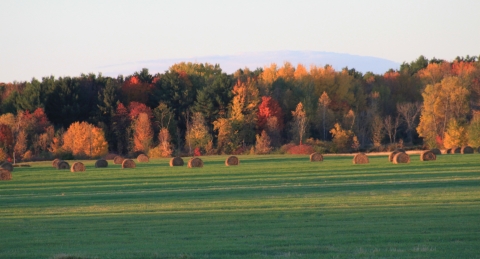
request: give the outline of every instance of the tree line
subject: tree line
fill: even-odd
[[[272,152],[350,152],[360,150],[378,150],[401,145],[422,145],[429,148],[445,148],[467,145],[480,146],[480,117],[477,112],[480,108],[480,63],[477,57],[457,57],[453,62],[421,56],[414,61],[402,64],[398,70],[390,70],[383,74],[363,73],[347,68],[337,71],[328,65],[323,67],[296,65],[286,62],[280,66],[276,64],[254,70],[240,68],[233,74],[224,73],[219,65],[195,63],[176,63],[165,72],[152,75],[146,68],[127,76],[109,77],[92,74],[83,74],[78,77],[45,77],[27,82],[0,83],[0,159],[14,158],[21,159],[46,159],[57,156],[98,157],[110,153],[129,155],[144,153],[154,156],[255,153],[260,154]]]

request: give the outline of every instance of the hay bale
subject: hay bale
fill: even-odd
[[[446,149],[445,154],[451,154],[452,153],[452,149],[450,148],[448,149]]]
[[[453,147],[455,148],[451,148],[450,151],[451,154],[460,154],[461,152],[461,147]]]
[[[11,172],[15,169],[14,168],[12,164],[8,162],[3,162],[0,166],[3,169],[7,170]]]
[[[239,165],[239,161],[238,157],[234,156],[229,156],[225,161],[225,165],[228,166]]]
[[[468,146],[463,146],[461,149],[461,154],[472,154],[474,153],[474,149],[472,147]]]
[[[442,153],[440,149],[436,148],[429,150],[434,153],[436,155],[441,155]]]
[[[70,168],[70,167],[68,163],[68,162],[62,160],[57,163],[57,167],[55,167],[59,170],[71,169]]]
[[[400,152],[404,152],[405,153],[406,152],[405,149],[399,148],[397,148],[393,151]]]
[[[184,164],[184,160],[180,157],[175,157],[170,160],[169,164],[171,167],[176,166],[183,166]]]
[[[141,163],[147,163],[149,162],[149,158],[148,156],[144,154],[140,154],[137,158],[137,161]]]
[[[9,171],[5,169],[1,168],[3,169],[0,169],[0,180],[11,180],[12,178],[12,176],[11,171]]]
[[[428,151],[423,151],[420,155],[420,161],[432,161],[436,160],[436,154],[431,150],[426,150]]]
[[[121,156],[117,156],[113,159],[114,163],[115,164],[122,164],[125,159]]]
[[[323,155],[319,153],[315,153],[317,152],[313,153],[310,156],[310,162],[319,162],[323,161]]]
[[[52,166],[55,168],[57,168],[57,165],[61,160],[57,158],[58,159],[54,159],[52,162]]]
[[[355,155],[353,159],[353,164],[367,164],[369,163],[369,159],[367,155],[364,153],[359,153]]]
[[[401,153],[406,153],[404,152],[398,151],[394,151],[390,153],[388,158],[389,160],[389,162],[393,162],[393,159],[396,154]]]
[[[195,158],[191,158],[188,163],[188,168],[201,167],[203,167],[203,162],[200,158],[196,157]]]
[[[399,152],[394,156],[392,161],[394,164],[405,163],[410,163],[410,159],[409,155],[403,152]]]
[[[83,163],[79,162],[74,162],[76,163],[73,163],[70,170],[72,171],[70,172],[82,172],[86,171],[85,166]]]
[[[129,159],[124,159],[122,163],[122,168],[135,168],[136,166],[135,162],[133,160]]]
[[[95,166],[97,168],[109,167],[108,166],[108,161],[103,159],[100,159],[96,161]]]

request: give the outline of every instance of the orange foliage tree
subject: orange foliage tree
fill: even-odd
[[[133,129],[134,129],[133,136],[133,152],[143,152],[148,153],[151,144],[153,139],[153,133],[149,116],[145,113],[140,113],[134,122]]]
[[[108,153],[108,145],[105,139],[103,130],[90,124],[86,122],[76,122],[71,124],[63,136],[63,149],[71,152],[75,156],[101,157]]]

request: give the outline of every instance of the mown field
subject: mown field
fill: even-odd
[[[122,169],[111,161],[109,167],[104,169],[94,168],[94,161],[85,161],[87,172],[75,173],[53,169],[50,162],[31,163],[32,168],[15,168],[12,181],[0,181],[0,258],[480,258],[480,154],[462,155],[440,155],[435,162],[420,162],[418,156],[413,155],[411,164],[392,165],[385,156],[370,157],[370,165],[353,165],[350,157],[326,157],[323,163],[310,163],[307,156],[241,156],[241,166],[228,168],[224,164],[225,156],[203,158],[205,165],[202,169],[170,168],[166,159],[154,160],[147,164],[138,164],[136,169]]]

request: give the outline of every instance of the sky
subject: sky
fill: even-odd
[[[449,60],[453,60],[457,56],[480,55],[480,34],[477,30],[480,26],[480,1],[472,0],[337,0],[333,1],[311,0],[245,0],[241,1],[219,0],[177,0],[173,1],[123,0],[0,0],[0,82],[29,81],[34,77],[39,79],[44,76],[77,76],[83,73],[100,73],[103,68],[124,63],[163,59],[170,59],[230,55],[251,52],[291,50],[296,51],[324,51],[382,58],[400,63],[413,61],[421,55]]]

